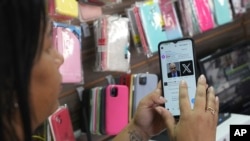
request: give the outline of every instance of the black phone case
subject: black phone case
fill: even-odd
[[[90,89],[84,89],[82,93],[82,131],[86,133],[87,137],[87,141],[92,141],[92,139],[89,126],[91,125],[89,125],[90,123]]]
[[[100,133],[104,135],[106,134],[105,129],[105,119],[106,121],[105,116],[105,108],[106,102],[105,104],[106,98],[105,100],[106,94],[106,87],[103,87],[101,91],[101,96],[100,111],[100,126],[99,124]]]

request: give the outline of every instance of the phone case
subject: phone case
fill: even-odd
[[[233,20],[232,13],[230,6],[230,4],[228,0],[213,0],[214,4],[214,10],[215,14],[216,22],[218,25],[222,25],[232,21]]]
[[[160,41],[167,40],[166,32],[165,32],[163,19],[162,16],[158,2],[147,2],[147,0],[144,4],[139,7],[139,10],[142,23],[144,31],[145,31],[145,36],[148,43],[148,46],[151,52],[154,53],[158,51],[158,44]]]
[[[82,123],[81,130],[86,133],[88,141],[89,139],[90,141],[92,137],[91,136],[89,125],[90,125],[90,89],[87,89],[85,88],[82,93],[82,102],[81,100],[82,108],[82,120],[81,118]]]
[[[129,101],[128,96],[128,87],[123,85],[108,85],[106,88],[106,110],[105,108],[106,116],[106,134],[109,135],[115,135],[119,133],[128,123],[128,105]]]
[[[55,8],[56,12],[62,15],[71,16],[69,17],[77,18],[78,16],[78,2],[75,0],[55,0]]]
[[[137,53],[141,53],[142,49],[141,40],[140,42],[140,37],[137,25],[136,26],[136,21],[134,11],[133,13],[134,6],[133,6],[129,8],[128,8],[124,11],[126,11],[126,14],[129,20],[130,30],[130,31],[132,38],[133,43],[137,51]]]
[[[52,16],[53,19],[62,20],[71,20],[72,18],[72,17],[65,15],[59,14],[56,12],[55,5],[55,0],[48,0],[48,12],[51,18]]]
[[[95,132],[97,135],[101,135],[100,128],[101,113],[101,99],[102,87],[98,87],[96,90],[96,115],[95,128]]]
[[[102,87],[100,97],[101,98],[100,101],[101,99],[100,106],[100,116],[99,129],[101,134],[104,135],[106,134],[105,127],[105,119],[106,109],[105,111],[106,105],[106,87]]]
[[[207,0],[195,0],[194,3],[195,1],[196,12],[199,24],[199,26],[201,30],[202,31],[206,31],[210,29],[214,28],[214,22],[211,10],[209,5],[209,1]]]
[[[102,16],[103,12],[102,14],[102,8],[99,6],[91,5],[84,3],[80,1],[79,2],[79,20],[83,22],[92,21],[97,19]]]
[[[125,73],[130,72],[130,60],[129,43],[130,39],[128,25],[128,19],[126,18],[120,17],[116,15],[112,15],[114,16],[108,16],[107,19],[107,45],[107,60],[106,64],[107,66],[106,71],[110,71],[127,72]]]
[[[95,87],[91,89],[90,96],[90,121],[89,128],[91,133],[94,134],[95,134],[94,130],[95,131],[96,112],[96,91],[97,87]]]
[[[148,42],[146,38],[144,29],[143,28],[141,19],[139,11],[139,6],[135,5],[137,6],[134,6],[133,10],[135,17],[136,24],[138,29],[140,40],[143,48],[144,54],[148,56],[152,56],[152,52],[150,51],[148,46]]]
[[[133,101],[134,95],[133,97],[134,93],[134,84],[136,77],[137,74],[131,74],[130,81],[129,97],[129,121],[131,121],[133,116]]]
[[[50,116],[49,117],[49,122],[52,134],[54,141],[75,141],[75,137],[74,136],[72,124],[68,109],[67,107],[60,107],[57,111]]]
[[[119,84],[124,85],[126,85],[130,90],[130,84],[131,80],[130,82],[131,78],[131,74],[122,74],[119,78]]]
[[[140,73],[136,75],[134,82],[134,86],[133,103],[133,116],[139,103],[142,98],[147,95],[151,92],[157,87],[158,79],[157,75],[156,74],[144,73]]]
[[[161,12],[163,17],[164,23],[164,27],[166,31],[167,38],[168,40],[177,39],[183,37],[181,29],[177,15],[174,5],[174,3],[170,0],[159,0],[159,4]]]
[[[62,82],[65,83],[80,83],[84,80],[83,79],[81,60],[81,31],[80,27],[72,25],[69,25],[61,23],[56,23],[55,21],[53,31],[53,36],[54,46],[59,53],[63,55],[64,60],[63,64],[60,66],[59,70],[62,75]]]

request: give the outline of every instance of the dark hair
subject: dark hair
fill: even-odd
[[[0,50],[1,48],[0,55],[0,111],[0,140],[3,141],[8,140],[12,140],[17,141],[18,139],[12,120],[14,119],[15,103],[18,103],[18,107],[20,112],[21,120],[23,125],[24,141],[31,141],[32,131],[31,127],[31,123],[29,99],[30,96],[29,91],[31,72],[32,68],[35,58],[41,50],[42,43],[46,25],[46,11],[45,0],[0,0]]]

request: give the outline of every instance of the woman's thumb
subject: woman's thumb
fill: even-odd
[[[159,107],[155,107],[156,112],[161,116],[165,124],[169,134],[171,135],[169,136],[173,136],[174,134],[175,120],[171,113],[166,109],[164,107],[158,106]]]

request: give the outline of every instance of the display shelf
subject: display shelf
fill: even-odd
[[[72,123],[75,130],[79,128],[81,123],[81,106],[79,98],[77,93],[75,89],[79,86],[83,86],[85,88],[91,88],[97,86],[106,86],[107,82],[105,77],[108,75],[119,76],[122,72],[94,72],[93,69],[95,61],[95,52],[93,32],[93,27],[90,26],[91,36],[87,38],[83,39],[82,57],[82,61],[84,74],[84,84],[64,84],[59,99],[61,104],[68,104],[69,108],[72,119]],[[247,18],[250,16],[250,12],[249,12],[236,19],[232,22],[215,28],[205,32],[193,36],[195,43],[195,48],[197,59],[201,58],[209,54],[218,50],[229,46],[239,41],[249,39],[250,35],[250,18]],[[159,74],[160,70],[159,71],[158,55],[156,52],[152,57],[148,58],[143,54],[138,54],[133,46],[131,46],[131,73],[147,72]],[[110,136],[98,136],[95,140],[101,141],[108,140]],[[84,135],[77,141],[85,141]],[[122,8],[124,8],[131,4],[128,4]],[[120,10],[121,8],[117,8]]]

